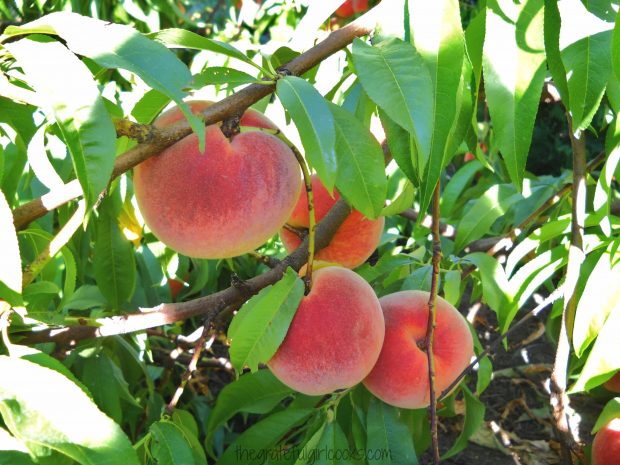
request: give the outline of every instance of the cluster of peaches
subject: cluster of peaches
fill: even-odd
[[[354,209],[339,228],[329,245],[317,253],[317,260],[334,264],[315,270],[311,291],[303,297],[283,343],[268,364],[273,373],[285,384],[302,393],[313,395],[325,394],[363,382],[372,393],[389,404],[405,408],[420,408],[429,404],[429,383],[425,345],[429,294],[421,291],[401,291],[378,299],[370,285],[351,269],[365,262],[379,244],[384,225],[383,217],[371,221]],[[146,224],[160,240],[180,253],[199,258],[226,258],[249,252],[261,245],[280,230],[280,238],[289,252],[299,246],[301,238],[283,227],[285,223],[296,228],[309,228],[307,197],[302,187],[300,168],[290,148],[272,133],[277,129],[266,117],[250,108],[242,116],[239,126],[263,128],[269,131],[251,130],[227,138],[217,124],[206,127],[206,153],[200,154],[197,135],[191,134],[138,166],[134,174],[135,195]],[[473,354],[472,336],[465,320],[452,305],[438,297],[434,348],[436,391],[442,392],[468,364]],[[316,177],[312,178],[317,222],[324,217],[338,198],[337,192],[332,196]],[[182,120],[183,114],[176,108],[161,115],[154,125],[164,127]],[[199,112],[209,106],[209,101],[190,102],[191,111]]]

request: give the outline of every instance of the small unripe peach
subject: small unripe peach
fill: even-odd
[[[246,253],[260,246],[278,231],[292,211],[301,189],[300,169],[290,148],[273,135],[259,131],[245,132],[227,139],[216,124],[206,127],[206,146],[204,155],[199,152],[197,135],[191,134],[137,166],[134,173],[135,194],[142,214],[146,223],[157,238],[171,248],[188,256],[200,258],[228,258]],[[253,110],[247,110],[241,118],[240,125],[272,129],[276,128],[266,117]],[[155,124],[158,128],[168,126],[184,118],[180,110],[176,108],[159,116]],[[212,102],[198,101],[189,103],[193,112],[197,113],[209,106]]]
[[[362,381],[377,361],[384,337],[384,322],[379,302],[371,286],[361,277],[349,269],[334,266],[318,269],[313,274],[313,285],[309,294],[303,298],[289,328],[287,335],[268,365],[276,377],[291,388],[308,395],[323,395],[338,389],[350,387]]]
[[[339,264],[348,268],[355,268],[367,260],[379,244],[384,226],[384,217],[375,220],[371,220],[362,215],[359,211],[353,210],[337,230],[328,246],[318,251],[315,256],[317,260]],[[335,189],[333,198],[315,174],[312,181],[315,215],[317,223],[324,217],[340,197]],[[308,213],[307,195],[305,189],[302,189],[296,205],[287,223],[296,228],[308,228],[309,224]],[[283,228],[280,232],[280,236],[285,247],[288,252],[295,250],[301,243],[301,239],[295,234]]]
[[[620,417],[612,420],[597,432],[592,447],[592,465],[620,465]]]
[[[377,363],[369,375],[364,381],[364,385],[377,397],[387,403],[398,407],[415,409],[428,406],[430,397],[427,354],[425,348],[428,317],[428,304],[430,293],[422,291],[402,291],[382,297],[380,303],[384,314],[386,329],[383,347]],[[467,367],[473,354],[473,341],[466,319],[449,303],[437,295],[436,306],[436,324],[433,341],[433,349],[435,373],[435,390],[438,395]]]

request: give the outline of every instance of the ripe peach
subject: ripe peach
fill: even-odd
[[[620,465],[620,417],[614,419],[598,431],[593,442],[592,449],[592,465]]]
[[[336,10],[335,14],[342,18],[346,18],[351,16],[357,13],[362,13],[368,9],[368,0],[347,0]]]
[[[313,285],[309,294],[302,299],[284,340],[268,365],[276,377],[292,388],[307,395],[319,395],[328,393],[337,389],[350,387],[362,381],[376,363],[383,342],[385,327],[379,302],[373,290],[365,280],[349,269],[334,266],[318,269],[313,274]]]
[[[603,385],[603,387],[612,392],[616,393],[620,393],[620,371],[619,371],[611,378],[606,382]]]
[[[371,221],[354,209],[337,231],[328,246],[320,250],[315,256],[317,260],[336,263],[348,268],[354,268],[364,263],[378,246],[384,226],[384,217]],[[312,185],[314,198],[315,214],[317,222],[323,218],[340,196],[335,190],[332,198],[317,176],[312,176]],[[293,212],[287,223],[295,228],[308,228],[309,224],[306,192],[303,188]],[[290,252],[297,248],[301,241],[297,235],[285,229],[281,229],[280,235],[285,248]]]
[[[402,291],[382,297],[380,301],[386,324],[385,338],[382,350],[376,365],[364,382],[365,386],[377,397],[389,404],[403,408],[421,408],[429,405],[429,386],[427,354],[420,346],[425,342],[428,314],[429,293],[422,291]],[[449,303],[438,296],[436,303],[436,324],[433,347],[435,370],[435,391],[439,394],[467,367],[473,354],[473,340],[466,321],[460,313]]]
[[[137,166],[134,173],[135,194],[145,222],[158,238],[172,249],[189,256],[199,258],[228,258],[248,252],[264,243],[283,225],[293,209],[301,188],[300,169],[290,148],[275,136],[262,132],[249,132],[236,135],[231,140],[227,139],[216,124],[206,127],[206,149],[204,155],[199,152],[197,135],[191,134],[160,153]],[[268,128],[276,128],[268,119],[256,111],[248,109],[241,118],[241,125]],[[179,109],[175,108],[159,117],[155,123],[157,127],[168,126],[184,118]],[[198,101],[190,103],[192,111],[196,113],[209,106],[212,102]]]

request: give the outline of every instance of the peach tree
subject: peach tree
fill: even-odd
[[[434,1],[186,0],[3,1],[0,8],[0,464],[106,464],[311,463],[384,464],[447,463],[487,426],[482,396],[494,377],[492,355],[529,321],[540,321],[555,351],[547,379],[547,408],[561,463],[620,464],[600,436],[593,454],[590,439],[577,436],[571,399],[590,395],[596,412],[592,434],[620,421],[620,338],[620,189],[620,24],[617,0]],[[450,417],[460,418],[458,435],[440,436],[437,426]],[[490,309],[492,332],[481,329],[476,311]]]

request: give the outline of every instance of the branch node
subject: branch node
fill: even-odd
[[[240,126],[241,114],[235,114],[227,118],[222,121],[221,126],[222,133],[229,139],[236,135],[240,133]]]

